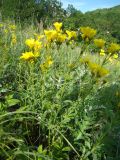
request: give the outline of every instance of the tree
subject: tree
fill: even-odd
[[[49,24],[51,21],[56,20],[62,20],[62,16],[63,18],[65,14],[65,10],[63,8],[62,10],[62,5],[59,1],[55,0],[4,0],[3,3],[0,3],[1,8],[3,17],[7,18],[11,18],[16,20],[17,21],[24,22],[26,20],[31,20],[31,17],[34,21],[36,18],[39,23],[41,20],[45,22],[43,23]]]
[[[66,15],[67,15],[64,20],[64,24],[65,28],[68,28],[72,30],[77,30],[75,29],[79,28],[82,23],[83,19],[83,13],[80,11],[74,8],[73,5],[68,5],[68,8],[66,9],[67,13]]]

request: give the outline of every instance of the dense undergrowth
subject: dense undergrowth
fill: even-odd
[[[119,55],[120,45],[113,42],[109,43],[97,36],[97,31],[89,27],[81,27],[78,32],[72,31],[62,31],[62,23],[54,23],[53,29],[43,30],[39,32],[37,27],[31,26],[22,30],[17,26],[9,22],[5,23],[1,22],[0,27],[0,159],[3,160],[120,160],[120,73],[119,66],[120,68]]]

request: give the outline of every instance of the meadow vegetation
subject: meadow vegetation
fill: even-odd
[[[45,28],[43,28],[34,24],[22,27],[21,23],[16,23],[9,20],[0,21],[0,159],[3,160],[120,160],[120,68],[120,59],[119,55],[120,51],[120,45],[117,39],[105,37],[104,35],[100,34],[98,30],[89,26],[81,26],[74,30],[71,29],[64,26],[64,22],[58,21],[54,21],[53,24]]]

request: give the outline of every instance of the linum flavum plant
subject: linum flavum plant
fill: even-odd
[[[97,31],[96,30],[89,27],[81,27],[80,30],[81,28],[82,37],[84,40],[89,41],[90,40],[96,35]]]
[[[35,59],[40,56],[40,50],[42,47],[42,43],[37,40],[30,38],[32,39],[27,39],[25,42],[25,43],[29,48],[31,51],[23,53],[22,52],[22,56],[19,58],[21,59],[32,62],[34,62]]]
[[[109,160],[120,160],[120,145],[119,141],[120,123],[120,63],[119,59],[120,45],[112,42],[110,44],[98,35],[96,30],[89,27],[81,27],[79,32],[62,29],[63,23],[55,22],[52,29],[46,29],[38,33],[34,25],[34,30],[27,28],[23,30],[19,30],[17,26],[11,24],[3,23],[0,24],[0,94],[0,159],[3,160]]]
[[[94,39],[94,41],[95,45],[99,48],[103,48],[105,45],[105,40],[101,39]]]

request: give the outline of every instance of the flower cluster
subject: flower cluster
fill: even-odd
[[[82,34],[82,38],[87,41],[91,40],[96,34],[98,32],[96,30],[89,27],[81,27],[80,29]]]
[[[107,47],[109,48],[104,49],[102,49],[106,47],[105,46],[106,41],[102,39],[94,39],[94,43],[96,47],[97,46],[99,49],[100,47],[100,52],[98,53],[102,56],[106,56],[105,55],[109,57],[111,59],[112,58],[117,59],[119,56],[119,54],[118,54],[120,50],[120,45],[116,43],[112,43]]]
[[[111,43],[108,49],[108,52],[112,54],[119,51],[120,49],[120,45],[119,45],[115,43]]]
[[[29,52],[25,52],[21,54],[23,55],[19,58],[21,59],[32,62],[34,62],[34,59],[38,57],[40,55],[36,54],[35,54],[31,51]]]
[[[109,74],[109,71],[103,67],[98,64],[94,63],[89,63],[88,66],[92,74],[97,77],[103,77]]]
[[[40,40],[36,40],[32,38],[31,39],[27,39],[25,42],[26,45],[35,52],[38,52],[42,47],[42,42],[38,41]]]
[[[53,63],[53,61],[49,52],[49,47],[56,46],[54,45],[58,46],[62,44],[62,43],[71,44],[75,44],[74,42],[80,43],[79,42],[79,37],[77,36],[81,36],[82,40],[82,41],[85,46],[84,48],[81,48],[83,54],[85,54],[84,50],[82,49],[87,48],[86,45],[88,45],[91,43],[93,43],[95,50],[95,52],[99,53],[100,56],[104,56],[103,57],[98,57],[104,61],[100,60],[102,64],[98,64],[90,61],[90,57],[86,57],[80,60],[81,62],[82,63],[86,65],[94,76],[97,77],[103,77],[109,74],[109,71],[103,67],[102,66],[105,62],[107,60],[117,59],[119,57],[118,54],[120,47],[118,44],[114,43],[111,43],[109,46],[107,43],[104,39],[98,38],[94,38],[97,32],[95,29],[88,27],[81,27],[80,30],[80,35],[79,32],[67,30],[62,30],[63,23],[56,22],[53,24],[54,28],[52,29],[50,29],[44,30],[44,34],[38,34],[34,33],[34,36],[35,38],[26,39],[25,43],[29,50],[23,53],[22,54],[20,58],[21,59],[26,61],[33,62],[40,56],[40,52],[43,47],[48,47],[46,51],[47,55],[48,55],[43,62],[42,58],[41,58],[40,62],[42,62],[40,65],[40,68],[42,72],[45,72]],[[69,68],[74,68],[71,62]],[[13,37],[13,43],[15,43],[15,37]],[[85,43],[85,41],[89,42],[90,43]],[[43,55],[43,60],[45,55]]]
[[[68,40],[68,41],[73,40],[75,40],[77,37],[77,33],[74,31],[72,31],[66,30],[65,34],[62,29],[62,23],[56,22],[52,25],[54,25],[55,29],[48,30],[44,30],[45,35],[48,43],[54,42],[62,44],[60,43],[62,43]]]
[[[62,30],[61,31],[62,25],[62,23],[56,22],[53,24],[57,32],[61,32]]]
[[[46,72],[53,63],[53,61],[51,57],[52,56],[47,56],[46,61],[45,59],[44,64],[43,62],[40,66],[42,72]]]
[[[105,68],[98,64],[91,61],[90,62],[90,57],[83,57],[85,58],[81,58],[80,61],[81,63],[87,65],[87,66],[90,70],[93,76],[97,77],[98,78],[104,77],[105,76],[109,74],[109,71]]]
[[[94,44],[99,48],[103,48],[105,44],[105,40],[101,39],[94,39]]]
[[[42,47],[42,42],[39,41],[32,38],[28,39],[25,41],[26,46],[28,46],[30,50],[31,51],[22,53],[22,56],[19,58],[24,60],[27,61],[34,62],[35,59],[40,56],[40,50]]]
[[[72,31],[66,30],[66,32],[68,36],[68,40],[75,39],[77,38],[77,33],[74,31]]]

